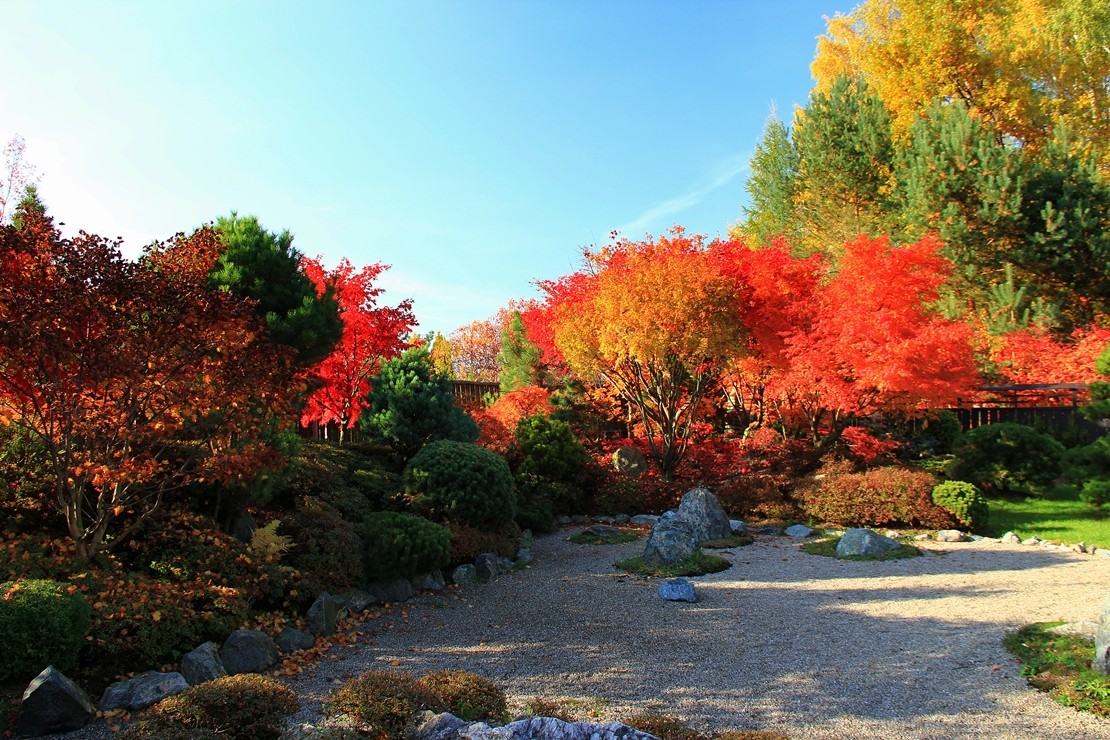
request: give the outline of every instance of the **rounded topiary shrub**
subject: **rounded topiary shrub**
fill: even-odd
[[[515,434],[523,457],[518,467],[518,474],[531,475],[557,481],[578,481],[582,479],[588,459],[586,451],[570,427],[566,422],[540,414],[524,418],[518,423]]]
[[[240,674],[220,678],[194,686],[159,703],[152,712],[152,720],[171,723],[204,731],[216,731],[222,736],[240,740],[268,740],[281,734],[285,718],[297,711],[299,703],[294,692],[276,679],[256,674]]]
[[[460,670],[444,670],[426,675],[416,681],[416,686],[420,687],[436,697],[443,709],[468,722],[487,721],[502,721],[508,714],[506,697],[503,691],[491,681],[468,671]]]
[[[405,727],[414,713],[422,709],[442,710],[438,698],[424,687],[419,685],[411,674],[399,671],[381,671],[371,670],[345,683],[331,695],[328,705],[329,714],[347,714],[362,729],[379,738],[398,740],[404,736]]]
[[[1104,478],[1097,478],[1088,481],[1083,485],[1080,494],[1080,499],[1089,505],[1095,507],[1105,507],[1110,506],[1110,479]]]
[[[405,489],[415,510],[431,519],[439,521],[455,521],[481,528],[498,528],[513,521],[516,501],[512,475],[505,459],[497,454],[471,443],[441,440],[426,445],[414,456],[406,467],[403,476]]]
[[[75,666],[89,627],[91,610],[83,595],[77,592],[75,587],[49,580],[23,580],[0,583],[0,659],[0,678],[16,677],[21,679],[34,676],[51,664],[64,672]]]
[[[931,492],[938,483],[936,476],[924,471],[891,466],[873,469],[862,473],[830,473],[814,485],[802,491],[801,497],[806,514],[820,521],[849,526],[901,525],[940,528],[952,526],[956,520],[951,514],[933,503]]]
[[[1035,495],[1047,489],[1061,473],[1065,447],[1055,439],[1028,426],[1014,423],[1000,423],[975,428],[964,434],[955,450],[955,459],[949,472],[951,478],[972,483],[985,492],[1003,495]]]
[[[369,581],[388,580],[400,577],[411,578],[443,568],[451,562],[451,534],[449,528],[415,515],[395,512],[374,512],[364,519],[363,536],[365,547],[365,573]]]
[[[933,503],[949,512],[964,526],[972,531],[981,531],[986,527],[989,515],[989,509],[980,491],[975,485],[962,481],[946,481],[936,486],[933,490],[931,495]]]
[[[339,593],[361,585],[364,581],[363,556],[364,547],[356,525],[345,520],[335,509],[312,497],[298,499],[297,510],[281,515],[281,532],[292,537],[292,548],[284,555],[284,561],[299,571],[300,579],[297,590],[306,599],[312,599],[322,592]]]

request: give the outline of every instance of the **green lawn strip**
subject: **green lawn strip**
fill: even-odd
[[[642,535],[642,532],[625,530],[620,531],[611,535],[602,536],[588,530],[584,530],[568,537],[568,541],[578,544],[611,545],[620,544],[634,541]]]
[[[992,534],[997,537],[1011,530],[1024,539],[1035,535],[1042,539],[1071,544],[1082,543],[1110,549],[1110,520],[1105,513],[1079,500],[1077,489],[1073,486],[1060,485],[1044,496],[1021,499],[993,497],[987,499],[990,512],[989,525]]]
[[[697,554],[670,565],[658,565],[645,563],[642,557],[638,556],[615,563],[615,567],[626,571],[630,574],[660,577],[698,576],[722,571],[731,567],[731,563],[724,558],[699,551]]]
[[[1006,636],[1003,645],[1023,663],[1023,675],[1032,686],[1046,692],[1059,703],[1100,716],[1110,717],[1110,677],[1094,671],[1091,667],[1094,651],[1092,641],[1079,636],[1053,633],[1049,629],[1059,623],[1039,623],[1025,626],[1015,633]]]
[[[922,552],[918,548],[904,543],[899,550],[894,550],[872,556],[851,556],[841,557],[837,555],[836,548],[839,538],[834,537],[808,542],[802,545],[801,549],[810,554],[854,561],[883,561],[905,559],[921,556]]]
[[[700,544],[700,547],[708,549],[727,549],[749,545],[753,543],[754,539],[751,535],[745,534],[734,534],[734,535],[720,539],[705,541]]]

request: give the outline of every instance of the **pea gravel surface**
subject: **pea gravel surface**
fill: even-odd
[[[323,724],[326,697],[346,680],[370,669],[407,671],[417,675],[448,668],[473,671],[498,683],[518,708],[536,697],[569,702],[594,722],[653,712],[678,716],[696,730],[763,729],[798,738],[1110,738],[1110,721],[1064,707],[1027,685],[1018,662],[1001,646],[1004,635],[1027,623],[1049,621],[1091,623],[1110,589],[1110,558],[992,542],[928,543],[925,557],[883,562],[851,562],[807,554],[789,537],[758,537],[754,545],[721,552],[733,565],[727,571],[695,578],[699,603],[665,602],[657,595],[662,579],[631,576],[615,570],[613,562],[641,553],[645,539],[619,546],[579,545],[565,540],[574,530],[536,538],[534,564],[483,584],[420,595],[384,616],[360,623],[360,642],[331,651],[288,682],[303,704],[289,727]],[[65,736],[69,740],[98,740],[112,736],[102,721]]]
[[[886,562],[851,562],[807,554],[789,537],[759,537],[754,545],[721,552],[733,565],[727,571],[695,578],[699,603],[665,602],[657,595],[662,579],[631,576],[615,570],[613,562],[641,553],[644,540],[617,546],[571,544],[566,538],[573,530],[535,539],[535,563],[484,584],[423,595],[384,618],[364,623],[365,642],[341,649],[290,682],[304,705],[295,722],[317,723],[326,696],[344,680],[368,669],[403,670],[419,675],[441,669],[467,669],[497,682],[518,705],[534,697],[576,701],[610,720],[646,712],[676,715],[697,730],[766,729],[798,738],[1110,738],[1110,721],[1062,706],[1027,685],[1018,662],[1001,646],[1004,634],[1030,622],[1091,622],[1110,590],[1110,558],[994,542],[927,543],[927,556]]]

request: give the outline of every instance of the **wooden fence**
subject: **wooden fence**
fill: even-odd
[[[500,392],[500,384],[495,381],[468,381],[454,380],[453,385],[453,391],[456,402],[467,404],[482,404],[488,395],[498,396]]]
[[[1089,387],[1085,384],[1067,383],[1063,384],[1024,384],[985,386],[979,388],[974,398],[951,410],[956,414],[965,430],[997,423],[1011,422],[1024,424],[1049,431],[1059,436],[1084,436],[1093,441],[1107,432],[1107,422],[1093,422],[1083,416],[1079,408],[1090,401]]]

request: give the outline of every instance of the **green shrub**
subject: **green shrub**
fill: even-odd
[[[403,488],[400,473],[380,468],[368,469],[362,468],[353,472],[352,483],[361,493],[370,506],[377,510],[391,507],[395,498],[400,494]],[[360,519],[369,511],[362,511],[356,521]]]
[[[1110,506],[1110,479],[1106,478],[1096,478],[1085,482],[1080,492],[1080,499],[1091,506],[1098,507]]]
[[[216,731],[220,736],[244,740],[271,740],[281,734],[285,718],[297,711],[299,703],[294,692],[276,679],[255,674],[239,674],[220,678],[192,687],[159,703],[152,711],[152,718],[206,731]]]
[[[965,527],[972,531],[981,531],[985,529],[989,516],[989,509],[978,488],[972,484],[961,481],[946,481],[934,487],[931,496],[933,503],[951,513]]]
[[[950,478],[976,484],[983,492],[1009,496],[1038,494],[1049,488],[1062,471],[1064,448],[1057,440],[1030,427],[1014,423],[1000,423],[976,428],[965,433],[955,451],[956,456],[950,471]]]
[[[361,585],[365,581],[362,554],[364,547],[355,525],[344,519],[337,511],[320,500],[304,497],[298,501],[298,510],[281,515],[281,532],[293,538],[293,545],[283,559],[300,573],[299,592],[307,600],[313,599],[322,592],[339,593]]]
[[[382,365],[379,375],[373,379],[366,412],[362,416],[362,427],[385,441],[398,454],[407,459],[428,443],[437,440],[452,440],[471,443],[478,439],[479,431],[475,421],[455,404],[451,380],[436,374],[429,360],[427,348],[413,348]]]
[[[331,695],[328,704],[328,713],[349,715],[362,728],[367,729],[372,736],[385,740],[400,740],[404,735],[404,729],[413,714],[422,709],[442,711],[437,697],[422,686],[417,685],[415,678],[409,673],[397,671],[381,671],[371,670],[345,683]]]
[[[935,417],[924,421],[921,429],[912,437],[910,446],[921,454],[943,455],[951,453],[959,442],[963,432],[961,423],[958,416],[952,410],[941,410]]]
[[[484,530],[455,522],[447,522],[451,537],[450,550],[450,563],[454,565],[472,563],[481,553],[493,553],[508,558],[515,557],[519,544],[521,529],[515,522],[493,531]]]
[[[832,473],[801,491],[801,498],[807,515],[820,521],[848,526],[903,525],[942,528],[952,525],[955,521],[953,515],[932,503],[931,492],[938,482],[934,476],[924,471],[891,466],[873,469],[862,473]]]
[[[505,692],[492,682],[473,673],[462,670],[444,670],[426,675],[416,681],[416,686],[435,696],[443,709],[468,722],[485,721],[502,721],[508,714]]]
[[[365,545],[365,573],[368,581],[387,580],[401,577],[410,578],[442,568],[450,563],[451,534],[448,528],[418,516],[395,512],[376,512],[367,516],[364,522],[363,538]]]
[[[0,678],[31,678],[51,664],[64,672],[75,666],[90,625],[90,608],[84,597],[73,587],[50,580],[25,580],[0,583],[0,661]]]
[[[554,481],[581,481],[588,456],[581,443],[567,423],[544,415],[539,414],[523,418],[517,425],[515,435],[523,456],[518,468],[518,474],[532,475]]]
[[[496,528],[512,523],[515,513],[515,495],[512,476],[507,462],[499,455],[471,443],[443,440],[429,443],[415,455],[406,467],[403,476],[406,493],[410,496],[414,510],[436,521],[456,521],[480,528]]]

